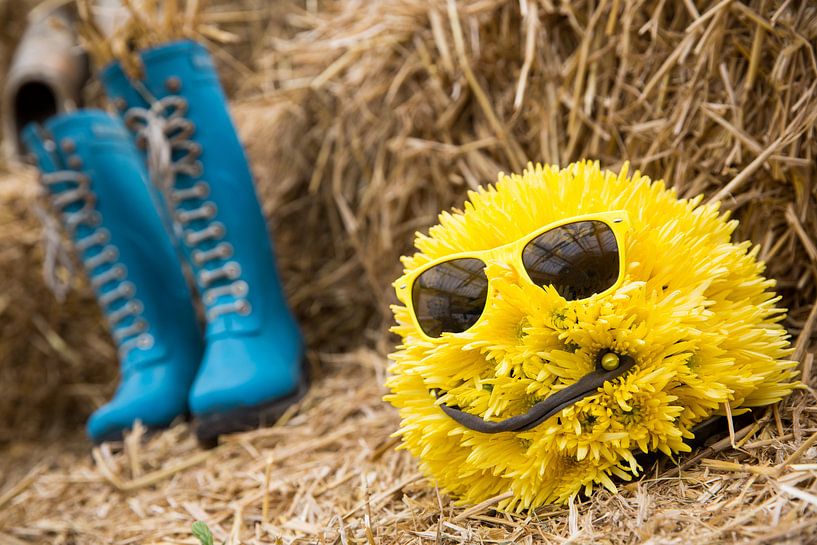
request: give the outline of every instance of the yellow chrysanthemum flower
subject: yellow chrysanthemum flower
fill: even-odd
[[[401,342],[393,356],[386,399],[400,410],[402,445],[420,459],[421,469],[449,493],[470,504],[510,490],[513,496],[499,507],[515,511],[566,500],[599,485],[615,491],[614,478],[627,480],[641,471],[634,455],[640,452],[686,452],[696,424],[729,408],[733,410],[776,403],[795,387],[791,349],[772,281],[764,278],[757,247],[729,240],[738,223],[712,205],[701,205],[701,198],[682,200],[662,182],[654,182],[637,172],[629,176],[626,165],[619,174],[601,170],[597,162],[579,162],[562,169],[532,164],[522,175],[500,175],[497,184],[470,193],[463,211],[441,213],[438,224],[416,238],[417,254],[403,258],[405,273],[394,285],[405,284],[412,272],[433,260],[456,254],[498,248],[559,220],[606,211],[627,211],[630,226],[623,240],[624,276],[616,290],[579,301],[566,301],[552,286],[539,287],[523,279],[510,258],[486,263],[485,274],[493,286],[479,321],[467,330],[430,339],[418,329],[406,305],[393,307]],[[626,373],[530,429],[489,434],[460,425],[440,409],[443,403],[492,422],[523,414],[538,402],[576,382],[594,369],[601,350],[626,355],[636,363]]]

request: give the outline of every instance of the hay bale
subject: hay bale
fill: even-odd
[[[737,236],[763,244],[770,275],[778,279],[794,334],[815,300],[813,233],[817,231],[813,177],[815,105],[817,8],[804,4],[776,9],[761,3],[659,4],[653,11],[631,2],[573,2],[557,6],[527,1],[431,2],[392,0],[363,5],[352,2],[331,3],[326,10],[296,15],[305,30],[291,40],[273,40],[273,49],[258,59],[269,84],[300,101],[310,116],[313,170],[306,175],[323,223],[332,230],[337,254],[350,256],[352,265],[334,284],[340,288],[356,285],[350,305],[366,308],[373,321],[358,323],[384,328],[391,318],[384,308],[391,299],[390,281],[397,275],[397,257],[411,246],[413,232],[430,224],[438,211],[462,203],[466,191],[495,180],[498,171],[519,171],[528,160],[562,164],[590,156],[615,169],[625,160],[655,179],[663,178],[684,197],[705,193],[744,220]]]
[[[110,393],[116,375],[115,350],[102,324],[101,317],[88,287],[81,283],[62,305],[45,286],[42,271],[43,248],[41,242],[41,228],[33,210],[37,193],[37,183],[33,169],[18,169],[0,177],[0,276],[3,280],[3,290],[0,296],[0,379],[4,392],[0,400],[0,445],[20,440],[59,437],[69,430],[80,429],[91,410],[99,406]]]
[[[263,48],[214,49],[230,82],[253,66],[253,77],[233,86],[244,96],[263,92],[267,98],[238,104],[234,110],[256,172],[260,193],[274,229],[287,289],[314,350],[333,352],[380,340],[390,321],[391,281],[399,271],[398,255],[410,250],[414,231],[432,224],[438,211],[461,203],[467,190],[494,180],[498,171],[519,170],[528,159],[563,164],[582,157],[596,157],[613,169],[626,159],[649,175],[665,179],[687,197],[701,192],[721,198],[744,221],[737,234],[763,244],[770,275],[778,279],[793,335],[799,333],[817,295],[813,279],[816,255],[810,238],[817,228],[813,190],[813,121],[817,111],[813,82],[817,69],[810,41],[817,37],[817,13],[807,4],[778,10],[732,3],[646,11],[628,3],[553,6],[503,1],[448,3],[388,1],[368,5],[338,1],[310,11],[288,4],[266,14],[238,17],[241,11],[223,12],[214,20],[252,21],[257,33],[267,16],[276,30]],[[108,370],[62,377],[69,382],[110,383]],[[13,213],[33,231],[39,229],[21,201]],[[28,252],[26,270],[37,271],[36,252]],[[63,317],[65,327],[92,328]],[[44,293],[40,286],[31,286],[19,294]],[[21,353],[13,341],[6,343],[12,353]],[[80,359],[88,359],[75,342]],[[68,317],[78,310],[63,308]]]

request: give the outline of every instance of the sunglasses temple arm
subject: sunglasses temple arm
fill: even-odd
[[[635,361],[630,357],[624,356],[621,364],[617,369],[609,371],[599,368],[586,375],[572,385],[559,391],[533,406],[528,412],[498,422],[486,421],[477,415],[465,412],[458,407],[441,404],[440,407],[445,414],[460,424],[472,430],[483,433],[492,434],[510,431],[520,432],[529,430],[539,425],[565,408],[592,394],[607,381],[615,379],[628,371],[635,365]],[[439,392],[435,392],[439,398]]]

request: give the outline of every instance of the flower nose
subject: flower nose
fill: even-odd
[[[600,364],[603,369],[607,371],[612,371],[616,369],[620,366],[620,356],[613,352],[607,352],[602,356],[600,360]]]

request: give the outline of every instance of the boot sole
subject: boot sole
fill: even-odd
[[[309,383],[305,375],[294,392],[284,397],[268,402],[253,406],[236,408],[226,412],[207,414],[195,417],[193,427],[199,444],[204,448],[215,448],[218,444],[218,438],[222,435],[247,431],[274,425],[292,405],[301,400],[308,391]]]

